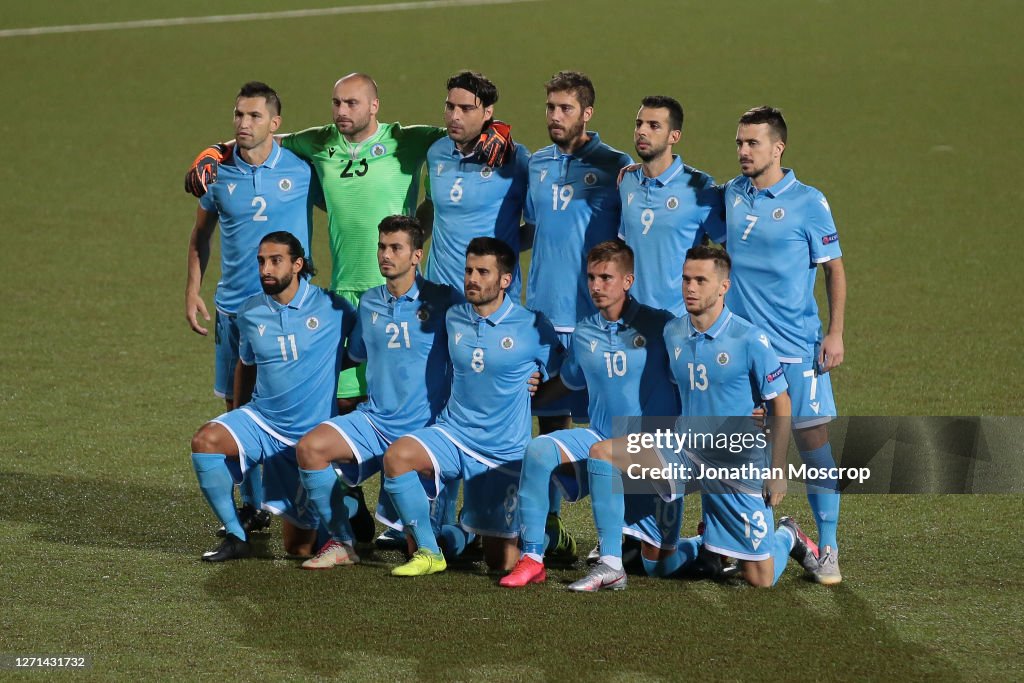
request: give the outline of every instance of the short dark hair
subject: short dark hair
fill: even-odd
[[[641,106],[647,108],[664,108],[669,110],[669,122],[671,130],[677,130],[682,131],[684,119],[684,111],[682,105],[675,99],[669,96],[657,95],[653,95],[642,98]]]
[[[596,93],[591,80],[585,73],[574,71],[558,71],[545,85],[546,93],[550,94],[554,92],[569,92],[580,102],[581,108],[585,109],[594,105],[596,98]]]
[[[500,274],[511,274],[514,270],[516,262],[516,255],[512,248],[505,242],[493,237],[475,237],[468,243],[466,255],[482,256],[493,255],[496,259]]]
[[[774,107],[764,105],[747,110],[739,119],[739,125],[755,125],[764,123],[768,124],[774,136],[786,144],[788,129],[782,111]]]
[[[425,234],[420,222],[417,218],[404,215],[398,214],[385,217],[380,223],[378,229],[381,234],[392,234],[398,232],[403,232],[407,234],[414,250],[423,249],[425,238]]]
[[[249,98],[258,97],[265,98],[267,107],[274,115],[280,115],[282,110],[281,101],[276,91],[268,85],[264,83],[256,81],[251,81],[244,84],[236,96],[236,100],[243,97]]]
[[[498,101],[499,93],[495,84],[483,75],[477,72],[466,70],[459,72],[448,79],[446,86],[447,91],[457,88],[471,92],[479,99],[483,107],[490,107]]]
[[[634,252],[626,243],[620,240],[609,240],[592,247],[587,256],[587,264],[593,263],[616,262],[624,273],[634,273]]]
[[[311,278],[316,274],[316,270],[310,258],[307,258],[301,243],[295,235],[287,231],[276,231],[268,234],[261,239],[260,243],[261,247],[264,243],[272,243],[287,246],[292,262],[299,258],[303,258],[303,266],[298,275]]]
[[[720,248],[703,245],[689,248],[686,253],[686,260],[710,260],[714,261],[715,268],[724,275],[728,276],[731,270],[731,259],[726,251]]]

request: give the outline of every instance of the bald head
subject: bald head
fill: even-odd
[[[377,85],[371,77],[362,73],[352,73],[338,80],[335,84],[332,97],[333,119],[338,130],[349,142],[361,142],[377,132],[377,121],[376,117],[379,106]]]

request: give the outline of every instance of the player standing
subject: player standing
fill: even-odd
[[[265,83],[248,82],[237,92],[234,109],[234,126],[237,143],[234,154],[224,160],[221,169],[222,182],[200,199],[188,249],[188,271],[185,295],[185,316],[192,330],[205,337],[208,333],[197,318],[211,319],[199,290],[209,261],[211,237],[220,222],[221,275],[215,294],[215,374],[214,393],[224,399],[228,411],[235,407],[233,382],[238,356],[239,336],[236,317],[241,304],[261,291],[259,273],[254,259],[260,240],[275,230],[287,230],[299,239],[305,253],[309,254],[312,225],[312,207],[318,186],[309,165],[290,152],[281,148],[272,136],[281,123],[281,103],[278,94]],[[262,487],[259,466],[247,471],[241,487],[242,508],[239,514],[247,530],[258,530],[269,524],[269,514],[261,510]]]
[[[484,159],[477,149],[483,130],[492,127],[494,105],[498,100],[498,88],[479,72],[463,71],[452,76],[446,83],[445,118],[448,137],[434,142],[427,152],[426,190],[433,207],[432,241],[425,272],[429,280],[463,290],[466,247],[473,238],[483,236],[496,237],[512,247],[517,259],[508,294],[518,300],[522,292],[518,259],[522,233],[532,238],[532,226],[521,226],[527,187],[529,152],[522,144],[513,143],[506,153],[508,158]]]
[[[449,397],[451,377],[444,315],[453,304],[463,301],[461,295],[450,287],[431,282],[416,274],[423,250],[424,233],[417,219],[397,214],[381,220],[377,256],[386,284],[369,290],[360,300],[357,322],[346,352],[352,362],[367,362],[368,400],[351,412],[322,423],[301,439],[296,450],[302,482],[331,537],[316,557],[302,563],[306,569],[323,569],[357,562],[348,512],[341,503],[346,487],[360,484],[380,470],[384,451],[400,437],[432,424]]]
[[[685,315],[685,308],[680,297],[682,268],[686,250],[703,242],[705,235],[718,242],[724,239],[724,208],[719,190],[711,176],[687,165],[673,151],[673,146],[680,141],[684,117],[683,108],[677,100],[664,96],[648,96],[643,99],[636,118],[634,134],[635,149],[643,164],[626,172],[619,186],[622,214],[619,236],[631,247],[636,255],[637,280],[632,294],[640,303],[672,312],[676,316]]]
[[[465,272],[465,295],[468,303],[452,307],[447,314],[448,349],[454,369],[450,400],[433,426],[418,430],[392,444],[384,456],[385,486],[418,548],[409,562],[392,570],[395,576],[416,576],[441,572],[447,567],[430,525],[428,493],[438,495],[449,481],[464,479],[464,502],[461,526],[483,537],[484,556],[490,569],[510,570],[518,558],[518,487],[521,462],[531,435],[530,396],[524,383],[537,370],[549,376],[557,374],[562,358],[561,347],[550,324],[542,315],[524,308],[506,294],[515,264],[513,249],[496,238],[477,237],[468,245]]]
[[[335,389],[344,341],[355,322],[355,310],[345,301],[308,283],[313,271],[296,236],[281,230],[265,236],[260,243],[257,257],[263,293],[246,300],[239,312],[240,362],[236,375],[237,398],[241,406],[204,425],[192,439],[192,462],[201,490],[227,532],[220,547],[203,555],[203,560],[216,562],[249,556],[251,550],[232,501],[232,484],[244,471],[262,462],[265,468],[266,509],[284,517],[283,533],[286,551],[293,555],[311,555],[319,522],[302,497],[293,447],[301,436],[336,412]]]
[[[748,111],[739,119],[736,142],[741,175],[726,184],[727,247],[733,262],[733,286],[728,297],[729,308],[767,331],[784,369],[792,397],[794,438],[804,462],[813,467],[835,467],[826,424],[837,415],[829,371],[844,362],[843,338],[847,284],[838,234],[829,205],[822,192],[799,181],[792,170],[781,166],[787,140],[787,126],[781,111],[764,105]],[[814,577],[824,585],[840,583],[837,535],[840,499],[836,480],[808,487],[808,499],[819,530],[820,566]],[[818,265],[824,269],[829,311],[828,331],[824,336],[813,291]]]
[[[546,575],[543,559],[545,543],[545,523],[551,488],[556,477],[570,502],[580,500],[589,493],[587,472],[589,452],[593,444],[613,436],[613,418],[620,416],[655,415],[678,415],[678,399],[671,381],[663,336],[665,324],[673,318],[669,313],[639,304],[629,295],[634,282],[632,249],[615,239],[595,246],[588,254],[587,276],[590,294],[598,313],[579,322],[573,333],[572,343],[558,378],[549,381],[539,389],[534,401],[541,401],[548,395],[563,395],[572,390],[589,389],[590,428],[559,430],[533,439],[527,448],[519,488],[522,556],[513,571],[499,582],[503,587],[518,587],[545,581]],[[559,468],[572,470],[570,475],[561,474]]]

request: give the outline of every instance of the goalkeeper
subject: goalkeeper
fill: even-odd
[[[379,99],[376,82],[366,74],[352,73],[336,82],[332,94],[333,123],[282,136],[281,145],[313,164],[321,183],[326,203],[332,264],[331,289],[356,306],[363,292],[383,283],[376,257],[379,222],[388,215],[417,213],[428,221],[433,212],[433,205],[427,200],[416,210],[421,169],[429,147],[448,133],[445,128],[378,122]],[[197,196],[204,194],[208,185],[216,181],[216,168],[224,146],[214,146],[201,153],[185,178],[186,190]],[[478,153],[497,166],[504,162],[511,140],[506,125],[498,123],[482,132],[477,143]],[[338,390],[339,411],[350,412],[366,395],[365,367],[342,372]]]

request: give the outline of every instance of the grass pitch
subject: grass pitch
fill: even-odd
[[[765,101],[784,108],[792,127],[786,163],[828,196],[840,228],[850,284],[846,363],[833,377],[841,411],[861,415],[1019,415],[1024,380],[1020,359],[1019,233],[1009,204],[1021,194],[1013,144],[1023,50],[1014,30],[1024,17],[1018,3],[841,3],[795,1],[770,4],[546,2],[255,22],[0,38],[6,92],[0,230],[7,258],[4,320],[0,330],[0,654],[79,654],[93,657],[82,678],[192,679],[205,675],[256,679],[451,680],[673,680],[686,677],[819,676],[828,679],[1020,679],[1023,550],[1016,542],[1021,499],[1010,496],[846,496],[841,527],[843,585],[827,590],[804,581],[793,566],[773,591],[637,578],[623,594],[578,596],[559,589],[581,571],[555,571],[546,586],[503,592],[478,568],[405,583],[386,575],[397,556],[371,556],[365,566],[322,573],[299,572],[271,536],[260,559],[209,568],[197,556],[213,544],[213,524],[188,465],[188,437],[221,406],[210,394],[213,341],[191,334],[183,320],[184,255],[195,203],[180,190],[182,171],[203,144],[230,136],[231,97],[243,81],[260,78],[277,87],[284,101],[284,131],[329,121],[329,87],[338,76],[359,69],[374,74],[381,86],[382,120],[440,123],[445,78],[460,67],[481,69],[502,89],[497,110],[531,150],[545,145],[542,82],[560,68],[579,68],[591,74],[599,93],[592,127],[617,148],[631,152],[632,121],[641,96],[658,92],[679,97],[688,112],[680,151],[686,161],[724,180],[737,173],[732,142],[739,113]],[[113,1],[83,5],[66,1],[2,6],[0,28],[279,10],[269,1],[164,4]],[[586,503],[564,508],[585,549],[595,540]],[[805,500],[794,492],[781,510],[811,526]],[[685,530],[692,531],[697,505],[689,502]],[[204,289],[209,301],[217,275],[213,266]],[[302,7],[333,6],[338,0],[307,0]],[[327,254],[322,216],[316,243]]]

